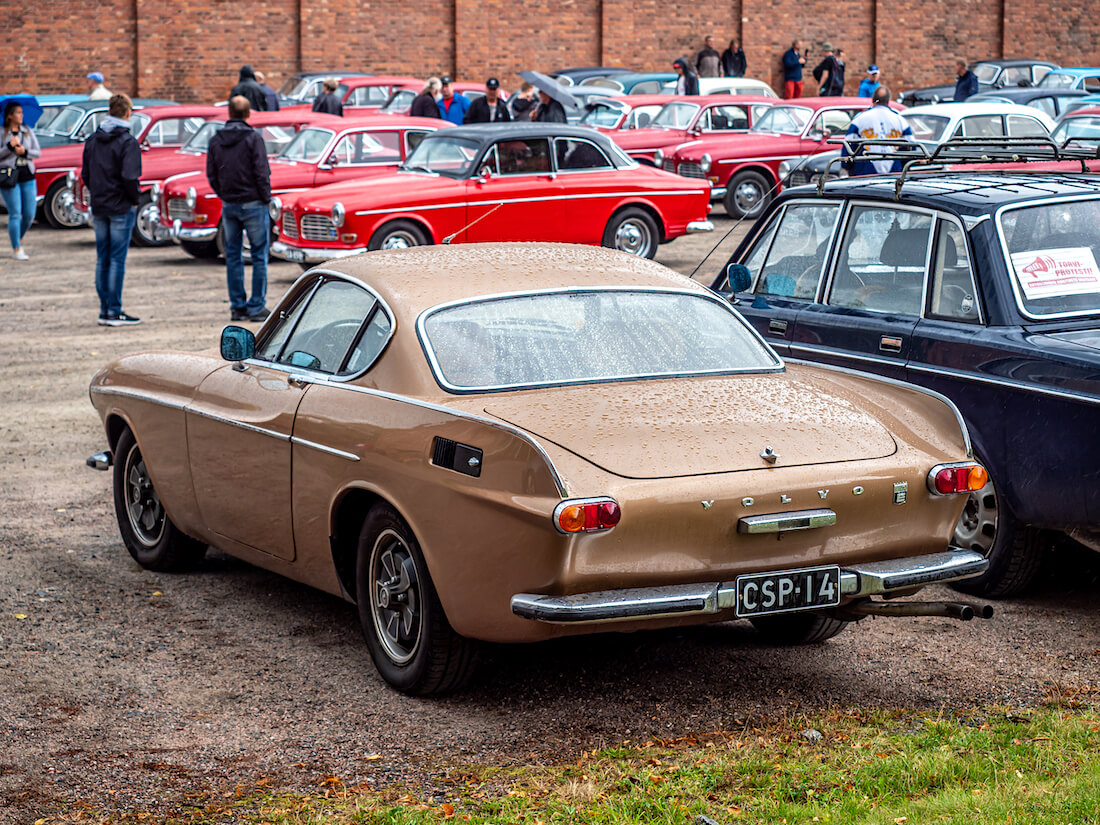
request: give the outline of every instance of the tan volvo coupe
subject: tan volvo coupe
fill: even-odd
[[[601,248],[506,243],[374,252],[314,269],[301,276],[256,336],[239,326],[223,330],[220,352],[137,354],[120,359],[94,376],[90,395],[104,422],[110,449],[88,458],[89,465],[113,469],[115,505],[123,542],[138,563],[155,570],[181,570],[198,561],[209,545],[356,603],[373,659],[386,682],[408,693],[430,693],[458,688],[472,672],[477,640],[523,643],[568,634],[747,618],[779,644],[822,641],[865,614],[972,616],[968,604],[874,601],[982,573],[987,562],[977,554],[947,546],[969,491],[985,484],[985,471],[971,460],[968,436],[951,402],[926,390],[834,369],[783,362],[725,299],[653,262]]]

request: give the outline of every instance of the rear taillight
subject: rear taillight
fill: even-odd
[[[610,498],[592,498],[561,501],[554,510],[553,519],[555,527],[559,532],[570,534],[608,530],[620,523],[621,511],[617,502]]]
[[[937,465],[930,470],[927,479],[928,488],[934,495],[950,495],[974,492],[981,489],[987,484],[989,479],[988,474],[984,467],[974,462],[962,462],[958,463]]]

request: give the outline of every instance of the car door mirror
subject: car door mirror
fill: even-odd
[[[747,291],[751,285],[751,274],[748,268],[741,264],[730,264],[727,269],[727,279],[731,292],[735,293]]]
[[[220,347],[221,356],[224,360],[238,362],[251,358],[255,351],[255,335],[247,329],[237,326],[228,326],[223,329],[221,336]]]
[[[479,174],[479,178],[482,183],[486,183],[490,181],[492,177],[492,170],[489,165],[485,165],[481,167]]]
[[[321,361],[314,355],[304,351],[294,351],[289,355],[288,363],[292,366],[308,369],[319,370],[321,367]]]

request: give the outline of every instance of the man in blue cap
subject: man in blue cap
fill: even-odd
[[[875,64],[870,64],[867,69],[867,76],[861,81],[858,91],[858,96],[862,98],[871,98],[875,90],[881,85],[879,81],[879,67]]]
[[[107,89],[104,84],[104,76],[101,72],[95,71],[90,73],[86,77],[88,83],[90,100],[109,100],[112,96],[112,92]]]

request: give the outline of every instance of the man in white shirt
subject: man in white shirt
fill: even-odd
[[[851,121],[845,137],[849,142],[863,140],[903,140],[912,141],[912,131],[907,120],[889,107],[890,90],[881,84],[873,93],[871,107],[856,114]],[[902,161],[888,159],[867,161],[857,160],[861,147],[857,147],[853,155],[852,168],[850,174],[854,176],[896,173],[902,170]],[[892,154],[897,150],[888,146],[876,146],[869,149],[876,154]],[[846,144],[842,150],[842,156],[848,156],[848,149]]]

